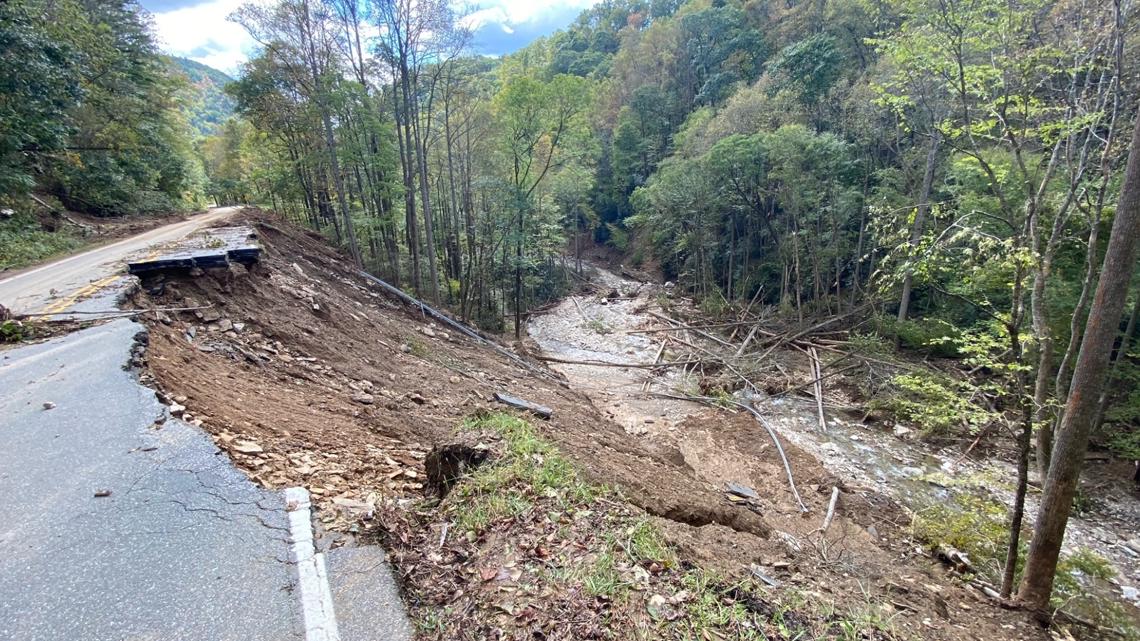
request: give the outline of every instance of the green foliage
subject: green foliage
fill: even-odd
[[[912,521],[912,533],[918,539],[927,543],[932,549],[950,547],[965,553],[983,578],[991,582],[1000,582],[1008,539],[1007,508],[983,492],[955,492],[948,501],[917,512]],[[1134,624],[1116,603],[1108,595],[1116,590],[1108,582],[1117,574],[1108,560],[1088,548],[1081,548],[1071,553],[1062,555],[1058,565],[1052,600],[1052,606],[1078,612],[1099,624],[1126,630],[1133,635],[1138,634]],[[1020,558],[1024,560],[1027,537],[1022,536]],[[1020,575],[1022,568],[1020,563],[1016,571]]]
[[[0,193],[15,193],[28,190],[34,185],[34,173],[43,166],[44,154],[58,151],[65,145],[71,130],[67,117],[68,108],[82,96],[78,72],[79,53],[65,41],[56,40],[43,26],[47,13],[41,3],[14,1],[0,3],[0,126]]]
[[[785,284],[780,277],[797,264],[823,260],[825,265],[833,264],[832,256],[844,253],[852,240],[846,223],[859,206],[859,198],[854,189],[855,165],[849,146],[833,134],[817,134],[800,125],[788,125],[770,133],[727,136],[699,157],[667,160],[645,186],[635,191],[632,199],[636,214],[628,222],[645,230],[668,277],[675,278],[700,293],[718,284],[727,295],[751,296],[752,291],[727,291],[746,281],[769,292],[769,301],[778,296],[797,299],[791,287],[806,293],[812,290],[807,282]],[[744,266],[751,264],[753,272],[746,272]]]
[[[1134,460],[1140,460],[1140,430],[1129,428],[1119,428],[1109,436],[1106,443],[1109,449],[1117,456],[1123,459]]]
[[[167,61],[174,73],[186,77],[186,87],[180,108],[182,114],[197,137],[204,137],[217,134],[233,114],[235,107],[234,99],[223,91],[225,86],[234,80],[223,72],[189,59],[178,57],[168,57]]]
[[[851,350],[857,353],[874,356],[884,356],[889,354],[893,349],[888,340],[876,333],[865,333],[853,332],[848,340]]]
[[[828,34],[818,34],[799,41],[781,50],[778,56],[770,62],[770,69],[780,77],[780,82],[773,89],[786,88],[794,93],[803,105],[813,107],[819,103],[833,87],[840,75],[841,58],[836,46],[834,37]]]
[[[628,231],[618,224],[612,223],[607,223],[605,227],[608,233],[608,238],[607,243],[620,251],[625,251],[629,246],[630,241]]]
[[[985,578],[991,581],[1000,578],[1008,540],[1007,507],[989,496],[968,492],[953,493],[951,500],[924,509],[915,514],[911,525],[913,534],[916,538],[929,544],[932,548],[949,547],[956,549],[967,555],[974,566]]]
[[[21,342],[27,338],[29,334],[27,327],[23,323],[12,320],[6,320],[0,323],[0,343],[17,343]]]
[[[18,194],[36,186],[53,192],[67,207],[101,216],[178,210],[196,204],[197,184],[187,127],[173,98],[179,88],[153,43],[142,11],[134,0],[105,2],[16,0],[0,4],[0,39],[4,53],[0,63],[5,88],[0,104],[0,119],[6,124],[0,137],[0,192]]]
[[[0,271],[16,268],[42,261],[53,256],[75,250],[83,244],[83,238],[64,230],[52,232],[44,230],[34,215],[26,212],[21,212],[6,220],[0,221]]]
[[[909,319],[900,323],[896,318],[879,316],[876,320],[877,331],[886,336],[897,336],[901,345],[909,349],[923,351],[942,357],[956,357],[961,355],[956,342],[962,333],[958,327],[944,320],[936,318]]]
[[[975,401],[976,389],[968,383],[948,377],[926,372],[916,372],[897,375],[891,378],[892,391],[871,400],[868,405],[875,409],[886,410],[898,419],[912,423],[928,434],[944,434],[963,427],[974,433],[999,416]]]

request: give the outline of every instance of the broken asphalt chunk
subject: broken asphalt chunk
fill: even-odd
[[[512,407],[530,412],[545,420],[549,420],[552,416],[553,410],[549,408],[508,394],[503,392],[495,392],[494,396],[496,400]]]
[[[745,485],[733,482],[728,482],[725,490],[728,494],[749,500],[759,500],[760,497],[754,489]]]

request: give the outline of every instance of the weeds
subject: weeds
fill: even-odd
[[[426,344],[414,337],[410,337],[406,342],[409,353],[420,358],[427,359],[430,354],[430,351]]]
[[[84,243],[82,238],[67,231],[50,232],[43,230],[32,214],[20,213],[5,221],[0,221],[0,270],[19,268],[81,247]]]
[[[612,328],[604,322],[598,319],[590,319],[585,324],[586,329],[600,335],[604,335],[612,333]]]
[[[493,444],[496,456],[455,485],[432,520],[445,519],[464,535],[454,544],[467,569],[449,571],[449,576],[475,577],[444,589],[447,596],[421,615],[420,629],[428,638],[454,638],[456,630],[472,622],[464,617],[485,607],[505,588],[514,594],[541,594],[545,612],[574,612],[574,622],[564,621],[558,625],[581,626],[582,632],[607,638],[682,639],[812,639],[811,620],[798,612],[807,602],[775,602],[766,598],[769,592],[747,573],[742,580],[684,563],[653,519],[629,507],[616,490],[591,483],[527,422],[509,414],[491,413],[468,419],[459,427],[462,433]],[[850,618],[853,633],[870,630],[880,623],[872,607]],[[813,627],[832,630],[836,616]],[[510,575],[509,584],[498,577]]]

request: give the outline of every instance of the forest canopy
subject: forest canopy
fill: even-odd
[[[160,213],[200,205],[202,172],[192,147],[190,131],[176,101],[185,80],[170,73],[167,63],[157,50],[145,15],[134,1],[98,2],[87,0],[15,0],[0,4],[0,193],[6,201],[17,200],[32,189],[55,196],[65,207],[97,216]]]

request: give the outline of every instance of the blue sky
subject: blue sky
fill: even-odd
[[[255,44],[240,26],[230,22],[225,18],[248,0],[141,0],[142,6],[151,12],[160,46],[169,53],[192,59],[234,75],[240,64],[255,52]],[[514,51],[539,37],[566,26],[584,9],[598,0],[475,0],[473,9],[466,19],[474,30],[473,48],[475,53],[498,55]]]

